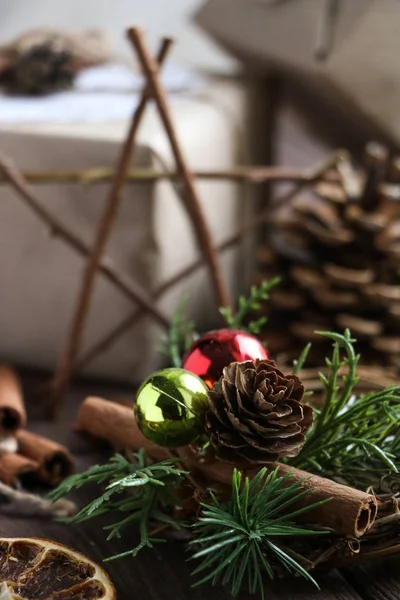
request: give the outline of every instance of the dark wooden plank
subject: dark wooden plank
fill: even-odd
[[[291,579],[279,582],[273,585],[271,590],[266,595],[266,600],[278,600],[282,599],[289,600],[362,600],[362,598],[336,570],[326,574],[313,574],[320,585],[321,590],[319,591],[309,583],[302,579]]]
[[[172,541],[165,544],[156,545],[153,549],[143,550],[135,559],[122,559],[104,565],[117,589],[119,600],[131,600],[135,598],[146,600],[229,600],[232,596],[226,591],[206,585],[193,589],[185,548],[182,543]],[[89,523],[77,526],[63,525],[58,523],[31,519],[8,519],[0,522],[0,535],[5,536],[40,536],[59,541],[77,549],[99,563],[111,552],[126,551],[127,538],[133,546],[137,541],[137,532],[134,530],[121,541],[116,541],[111,544],[106,542],[100,524]],[[318,580],[321,586],[320,592],[304,580],[279,581],[266,585],[265,600],[361,600],[361,598],[341,576],[335,572],[330,574],[318,576]],[[238,600],[249,600],[249,596],[242,594]]]
[[[360,594],[364,600],[400,600],[400,562],[398,557],[381,562],[347,569],[343,572],[346,579]]]

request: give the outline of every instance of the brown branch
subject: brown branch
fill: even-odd
[[[0,153],[0,170],[7,179],[12,188],[17,192],[19,196],[50,229],[53,234],[60,237],[65,241],[81,255],[85,257],[90,256],[90,248],[88,244],[67,227],[56,217],[49,212],[42,206],[40,201],[30,189],[15,164],[7,157]],[[154,307],[154,303],[143,289],[120,271],[108,257],[103,257],[98,267],[104,275],[129,298],[144,308],[165,328],[169,329],[169,323],[159,310]]]
[[[65,349],[60,359],[56,373],[52,382],[53,408],[57,406],[57,401],[61,398],[68,384],[72,370],[80,345],[85,325],[90,309],[96,276],[98,271],[99,264],[104,253],[122,200],[122,192],[125,176],[131,161],[137,132],[146,108],[150,95],[147,85],[142,94],[141,101],[133,114],[129,130],[118,160],[114,179],[110,189],[103,213],[99,222],[92,251],[89,258],[83,277],[82,285],[78,295],[77,302]],[[172,39],[164,39],[158,54],[157,63],[159,68],[164,61],[172,43]]]
[[[238,183],[244,182],[258,184],[269,182],[298,183],[309,182],[310,177],[307,171],[289,167],[269,166],[261,166],[257,167],[244,165],[224,170],[204,170],[194,171],[193,175],[196,179],[217,180],[226,180]],[[21,171],[24,178],[29,184],[52,184],[57,183],[91,185],[101,184],[112,180],[115,176],[115,170],[105,167],[95,167],[79,171]],[[180,181],[180,176],[177,172],[161,171],[150,169],[134,169],[126,172],[125,183],[153,184],[158,181],[163,180]],[[323,177],[328,181],[335,182],[339,180],[338,174],[334,172],[329,172]],[[4,184],[8,181],[0,175],[0,184]]]
[[[150,55],[144,43],[141,31],[135,28],[128,29],[128,36],[135,48],[144,73],[146,77],[156,104],[173,152],[177,169],[185,185],[187,207],[192,217],[192,221],[198,241],[208,265],[214,286],[218,306],[230,306],[230,299],[228,291],[223,279],[221,267],[218,255],[213,245],[207,224],[197,194],[194,177],[187,165],[178,141],[167,102],[164,90],[159,80],[156,63]]]
[[[140,308],[132,312],[124,319],[106,336],[99,342],[94,344],[78,361],[75,367],[80,370],[85,367],[91,362],[100,354],[108,349],[118,338],[124,334],[138,322],[144,315],[146,311]],[[307,179],[299,184],[278,200],[279,203],[287,202],[306,185],[317,181],[325,176],[325,174],[341,160],[341,152],[336,152],[329,157],[325,162],[311,170],[307,176]],[[269,207],[268,207],[241,227],[230,237],[217,247],[217,252],[222,252],[236,245],[244,235],[254,230],[269,219],[271,212]],[[204,265],[204,259],[200,258],[189,265],[157,288],[151,297],[154,303],[167,291],[187,278]]]

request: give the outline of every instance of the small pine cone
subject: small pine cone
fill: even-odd
[[[294,457],[299,453],[305,442],[305,433],[313,422],[313,411],[311,407],[301,403],[305,388],[296,374],[283,374],[272,360],[258,360],[239,363],[235,362],[226,367],[220,380],[215,383],[209,394],[210,409],[206,419],[206,428],[219,459],[233,463],[239,463],[245,461],[252,463],[265,463],[274,462],[283,457]]]
[[[15,57],[12,67],[5,73],[0,82],[8,92],[15,94],[36,95],[42,95],[71,88],[77,72],[72,68],[72,57],[68,52],[58,49],[48,42],[36,45],[25,52]]]

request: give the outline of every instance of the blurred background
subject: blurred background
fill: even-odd
[[[272,165],[310,170],[342,146],[351,152],[355,164],[363,160],[365,144],[374,138],[396,156],[400,138],[400,71],[398,65],[400,38],[400,3],[396,0],[146,0],[93,0],[61,2],[52,0],[0,0],[0,151],[14,161],[34,190],[39,203],[91,246],[112,178],[95,179],[98,169],[113,171],[144,81],[139,64],[125,33],[128,26],[137,26],[146,31],[149,48],[154,55],[163,36],[171,36],[176,40],[161,79],[167,94],[171,117],[187,164],[200,175],[195,185],[215,246],[237,239],[221,257],[225,282],[234,300],[259,278],[271,274],[265,227],[244,236],[237,232],[288,188],[235,182],[232,173],[238,166]],[[86,262],[61,240],[51,236],[44,224],[3,180],[1,187],[0,222],[0,359],[52,371],[63,352]],[[122,204],[107,247],[107,255],[148,296],[200,257],[192,226],[182,202],[182,186],[152,177],[151,182],[136,181],[125,184]],[[98,275],[76,370],[85,374],[138,382],[161,362],[156,352],[164,329],[146,315],[132,325],[129,319],[138,307],[105,278]],[[188,312],[202,330],[218,325],[218,313],[208,272],[203,266],[157,299],[157,308],[169,320],[182,297],[188,297]],[[175,171],[174,156],[153,102],[148,108],[139,131],[131,168],[144,172]],[[102,344],[118,327],[124,334]],[[211,171],[219,173],[217,178],[203,176]],[[399,358],[400,344],[393,352]]]
[[[112,39],[115,51],[122,56],[131,57],[132,53],[125,39],[124,31],[129,24],[136,24],[146,30],[154,46],[157,42],[160,36],[168,35],[176,37],[179,42],[173,50],[173,58],[182,63],[225,73],[237,67],[236,61],[197,27],[192,20],[193,13],[201,6],[203,0],[150,0],[146,2],[123,0],[112,1],[108,0],[88,0],[84,3],[76,0],[66,3],[48,0],[37,0],[27,3],[22,0],[11,1],[2,0],[1,5],[0,35],[2,40],[7,40],[29,29],[40,27],[68,28],[78,30],[86,28],[101,28],[106,30]]]

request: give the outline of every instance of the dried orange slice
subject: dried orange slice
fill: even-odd
[[[49,540],[37,538],[0,538],[0,600],[116,600],[115,588],[105,571],[82,554],[65,546]]]

